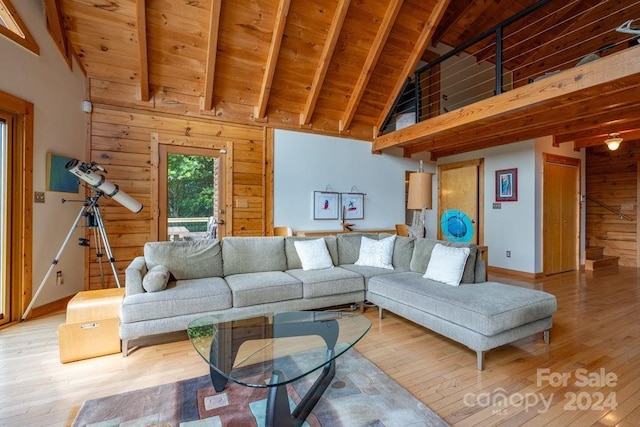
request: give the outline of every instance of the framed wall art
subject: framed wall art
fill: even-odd
[[[343,220],[364,219],[364,193],[341,193],[342,218]]]
[[[495,180],[496,202],[518,201],[517,188],[517,168],[510,169],[498,170],[495,173]]]
[[[339,219],[339,193],[335,192],[318,191],[314,191],[313,216],[313,220],[334,219]]]
[[[78,193],[79,187],[79,178],[66,170],[65,165],[72,159],[67,157],[57,155],[49,152],[46,158],[46,190],[51,191],[75,193]]]

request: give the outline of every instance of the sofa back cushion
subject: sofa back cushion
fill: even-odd
[[[397,236],[395,240],[393,254],[392,263],[396,271],[410,271],[410,264],[414,250],[415,242],[414,244],[415,238],[409,237]],[[380,239],[393,235],[388,233],[380,233]]]
[[[353,264],[359,259],[361,239],[363,235],[369,238],[378,240],[379,238],[378,234],[347,233],[337,235],[338,254],[339,264]]]
[[[423,274],[425,273],[434,247],[438,243],[446,246],[459,247],[469,247],[470,253],[466,261],[461,281],[461,283],[475,283],[475,275],[477,251],[477,245],[474,243],[464,243],[444,241],[426,238],[420,238],[415,240],[415,245],[412,257],[410,263],[410,270],[416,272]]]
[[[197,279],[209,277],[222,277],[223,273],[222,256],[220,244],[218,240],[205,239],[207,240],[164,242],[149,242],[144,245],[144,255],[147,268],[150,269],[158,265],[162,265],[166,267],[176,280]]]
[[[294,243],[295,241],[308,240],[314,240],[319,238],[317,237],[289,236],[291,237],[285,237],[285,250],[288,270],[298,269],[302,269],[302,264]],[[337,240],[336,236],[323,236],[334,266],[338,264],[338,253]]]
[[[222,247],[222,252],[224,271],[225,276],[236,274],[250,273],[272,271],[285,271],[287,268],[287,263],[285,251],[285,241],[284,237],[230,237],[223,238]]]

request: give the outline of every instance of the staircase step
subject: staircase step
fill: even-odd
[[[586,258],[591,260],[600,259],[604,256],[603,251],[604,251],[604,247],[600,246],[590,246],[585,248],[585,252]]]
[[[596,259],[586,259],[585,264],[585,270],[593,270],[604,267],[611,266],[617,266],[619,257],[615,256],[611,256],[603,255],[602,258]]]

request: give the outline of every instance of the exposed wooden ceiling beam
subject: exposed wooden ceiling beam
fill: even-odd
[[[631,118],[619,117],[615,120],[605,122],[586,128],[558,134],[556,134],[554,139],[557,144],[582,140],[605,135],[615,132],[621,133],[629,129],[640,127],[640,118],[633,117],[633,114]]]
[[[403,0],[390,1],[390,2],[368,54],[348,102],[345,110],[339,124],[339,130],[341,133],[349,129],[351,122],[366,88],[375,67],[384,47],[389,34],[402,5]]]
[[[574,142],[574,148],[580,149],[579,148],[595,146],[603,145],[610,133],[605,133],[601,135],[583,139]],[[619,136],[623,138],[623,143],[626,141],[640,140],[640,128],[636,128],[632,129],[626,129],[625,131],[619,132]]]
[[[213,97],[215,74],[217,51],[218,37],[220,21],[221,4],[223,0],[213,0],[212,3],[210,18],[208,43],[207,54],[207,59],[205,75],[205,91],[202,109],[207,110],[213,110]]]
[[[62,21],[60,8],[58,0],[45,0],[45,7],[47,28],[58,49],[70,68],[72,65],[71,55],[68,44]]]
[[[450,137],[431,142],[420,143],[406,148],[405,152],[409,155],[425,151],[431,151],[433,160],[441,157],[479,149],[487,148],[556,134],[564,131],[568,128],[573,129],[589,128],[599,121],[621,116],[628,110],[627,106],[605,113],[597,111],[572,116],[564,110],[558,111],[552,110],[535,115],[536,119],[525,125],[517,126],[510,123],[518,119],[513,119],[504,123],[504,128],[494,134],[484,131],[480,131],[474,135],[473,129],[463,133],[458,137]],[[562,122],[558,122],[554,115],[566,117]],[[582,111],[589,111],[589,106],[583,106]]]
[[[631,77],[636,78],[640,75],[640,59],[637,55],[640,45],[573,69],[567,70],[547,78],[457,110],[433,118],[394,132],[381,136],[374,140],[373,149],[378,150],[398,145],[416,143],[430,139],[436,139],[445,135],[458,133],[455,129],[464,129],[469,126],[475,126],[480,123],[499,119],[526,109],[531,109],[537,106],[547,106],[554,101],[559,105],[577,97],[583,91],[599,92],[600,87],[611,86],[609,91],[613,92],[619,79],[621,87],[636,83]],[[626,78],[630,78],[628,82],[621,82]],[[497,129],[495,133],[500,133]]]
[[[24,47],[37,55],[40,53],[39,46],[20,17],[17,11],[10,0],[3,0],[0,4],[0,18],[9,26],[0,25],[0,33],[16,43]]]
[[[279,54],[290,4],[290,0],[280,0],[275,20],[275,25],[266,63],[258,102],[255,109],[254,119],[261,119],[265,117],[269,96]]]
[[[473,0],[458,0],[452,3],[445,12],[440,23],[434,31],[431,43],[434,47],[441,42],[445,35],[449,33],[455,24],[459,21],[460,17],[472,7],[474,2]]]
[[[136,15],[137,29],[139,69],[139,97],[141,101],[146,102],[150,99],[149,81],[148,60],[146,22],[146,0],[136,0]]]
[[[302,126],[310,124],[313,113],[331,61],[349,6],[351,0],[339,0],[337,7],[332,20],[319,62],[319,66],[317,68],[310,88],[310,92],[304,107],[303,111],[300,116],[300,125]]]
[[[398,75],[396,82],[390,96],[387,101],[377,121],[377,128],[381,129],[383,123],[389,113],[393,107],[395,100],[399,95],[407,78],[414,72],[419,62],[421,57],[430,41],[433,32],[442,18],[444,12],[449,4],[450,0],[438,0],[434,7],[430,16],[426,22],[419,37],[414,46],[414,47],[407,60],[404,67]],[[374,151],[378,150],[376,147]]]

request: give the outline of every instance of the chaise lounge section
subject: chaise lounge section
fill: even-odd
[[[190,322],[201,316],[230,312],[248,316],[277,311],[309,310],[347,304],[363,304],[365,299],[379,307],[379,315],[388,310],[469,347],[477,353],[478,370],[484,369],[484,353],[491,349],[543,331],[546,343],[556,308],[556,297],[545,292],[485,281],[485,265],[477,253],[477,245],[376,234],[349,233],[321,238],[320,252],[300,253],[303,244],[318,247],[318,238],[292,237],[227,237],[221,242],[211,240],[146,243],[143,256],[137,257],[126,270],[126,293],[121,310],[120,333],[124,357],[128,354],[130,340],[144,336],[184,330]],[[363,240],[367,249],[386,246],[389,259],[381,265],[364,256]],[[443,274],[446,283],[452,265],[457,264],[458,283],[447,284],[424,276]],[[465,259],[453,260],[463,250]],[[324,265],[316,265],[318,260],[324,260]]]

